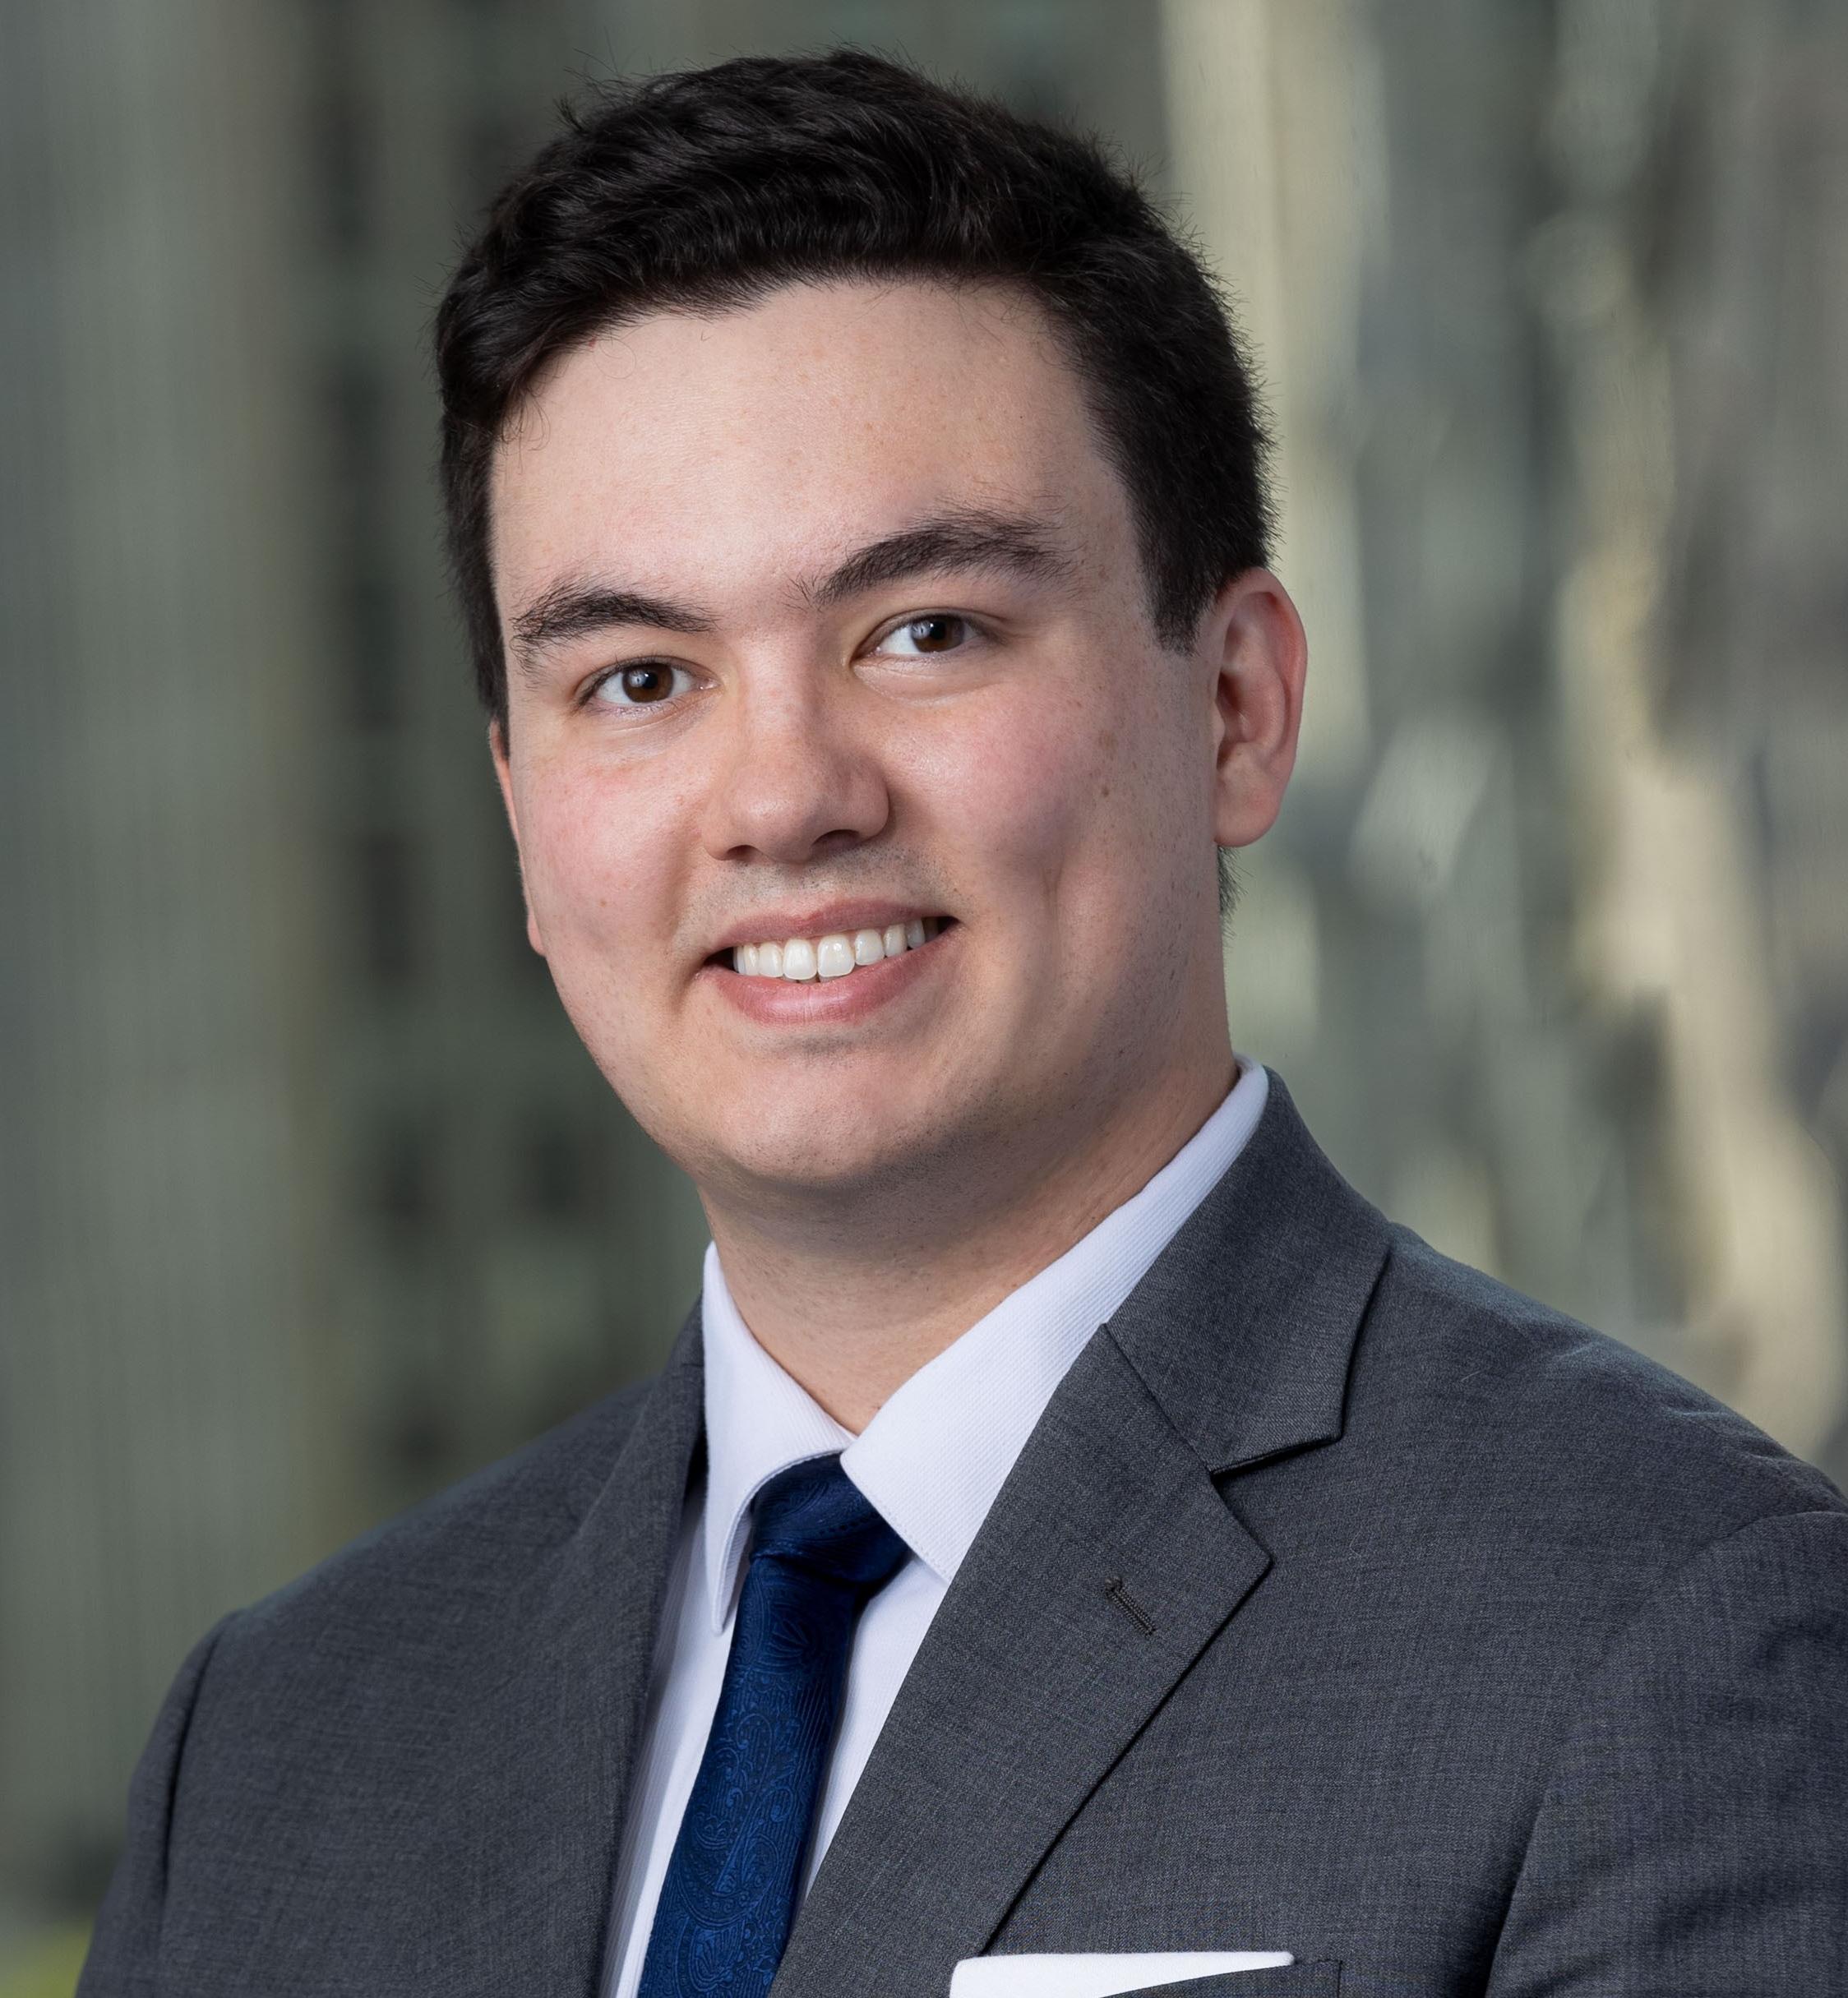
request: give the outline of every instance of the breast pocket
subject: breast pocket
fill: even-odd
[[[1123,1998],[1339,1998],[1342,1965],[1337,1959],[1324,1959],[1265,1969],[1229,1973],[1140,1989]]]

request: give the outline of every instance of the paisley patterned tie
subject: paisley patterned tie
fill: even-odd
[[[754,1541],[716,1714],[663,1881],[639,1986],[639,1998],[763,1998],[772,1983],[792,1926],[822,1775],[839,1712],[852,1635],[864,1606],[902,1566],[909,1551],[830,1456],[799,1465],[767,1484],[754,1504]]]

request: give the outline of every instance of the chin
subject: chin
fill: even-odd
[[[876,1118],[862,1105],[815,1105],[811,1101],[785,1120],[761,1114],[742,1129],[706,1134],[683,1163],[697,1182],[757,1204],[811,1206],[819,1199],[831,1198],[848,1204],[917,1178],[922,1161],[938,1153],[943,1133],[889,1112]]]
[[[882,1142],[817,1143],[811,1138],[787,1142],[744,1142],[729,1154],[719,1172],[741,1185],[749,1185],[760,1197],[783,1195],[806,1202],[822,1194],[847,1199],[907,1176],[915,1170],[916,1148],[886,1133]]]

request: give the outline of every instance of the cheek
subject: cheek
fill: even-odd
[[[577,940],[593,944],[644,931],[658,919],[672,859],[664,814],[645,786],[614,782],[606,774],[552,770],[534,777],[520,800],[521,854],[527,895],[549,953],[555,957]]]
[[[612,782],[606,773],[548,772],[532,784],[521,811],[521,856],[526,894],[553,985],[565,1012],[608,1082],[644,1126],[664,1114],[661,1069],[663,1017],[671,1004],[670,968],[673,965],[674,857],[659,818],[644,810],[645,787]]]
[[[931,818],[975,877],[987,880],[1009,901],[1082,905],[1101,888],[1098,861],[1118,843],[1125,800],[1120,781],[1121,745],[1107,713],[1100,715],[1095,704],[1073,699],[1046,699],[1042,690],[1009,690],[934,743],[917,773],[918,793]]]

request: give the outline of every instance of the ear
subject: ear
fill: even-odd
[[[526,888],[524,864],[515,803],[506,727],[500,718],[491,720],[488,730],[489,749],[505,810],[514,839],[520,870],[523,899],[526,912],[527,936],[531,948],[543,957],[546,953],[530,897]]]
[[[1215,842],[1226,848],[1249,846],[1268,832],[1278,814],[1296,754],[1307,663],[1306,638],[1298,611],[1281,581],[1266,568],[1245,570],[1223,586],[1203,621],[1200,641],[1213,672],[1214,718],[1213,821]]]

